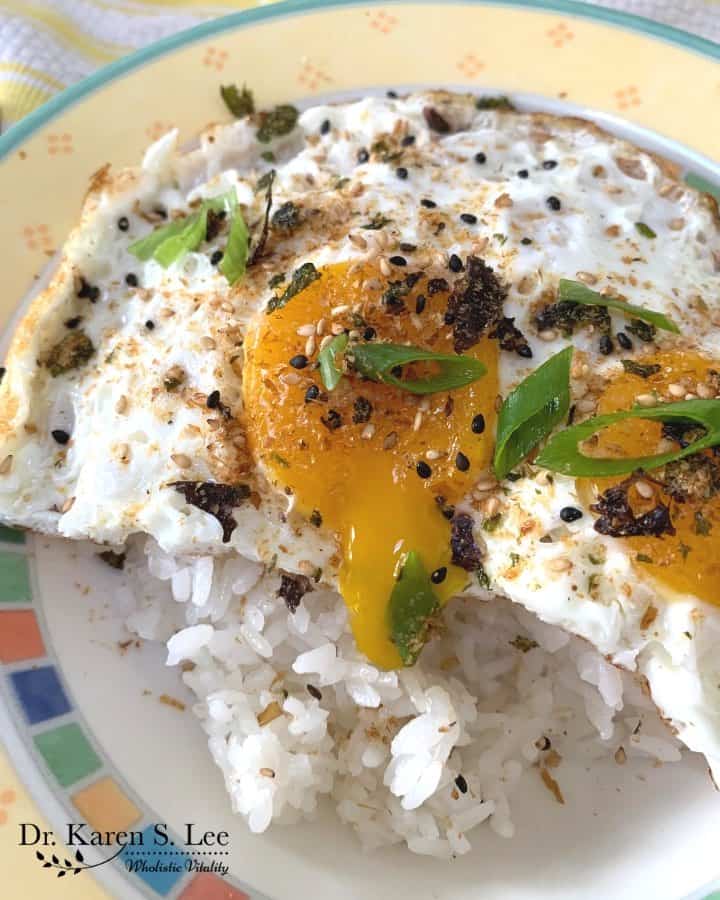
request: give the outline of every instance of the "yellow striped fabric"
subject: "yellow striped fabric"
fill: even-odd
[[[0,0],[0,126],[2,130],[70,84],[88,75],[97,68],[125,54],[175,32],[229,12],[257,5],[263,5],[273,0]],[[604,5],[646,16],[720,41],[720,0],[594,0]]]

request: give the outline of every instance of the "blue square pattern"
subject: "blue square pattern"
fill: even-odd
[[[36,668],[15,672],[10,675],[12,685],[27,719],[30,724],[35,724],[67,713],[72,709],[58,677],[54,666],[45,666]]]
[[[188,854],[180,850],[172,843],[163,846],[155,843],[154,825],[150,825],[142,831],[142,845],[127,845],[121,857],[126,866],[132,863],[132,873],[161,896],[166,896],[186,872],[186,865],[189,858]],[[157,871],[152,870],[157,866],[163,867]],[[166,867],[171,871],[165,871]]]

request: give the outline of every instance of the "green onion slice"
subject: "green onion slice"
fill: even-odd
[[[208,211],[219,212],[223,210],[232,216],[232,221],[229,245],[233,243],[233,225],[235,225],[235,246],[239,243],[242,228],[236,224],[242,217],[238,209],[236,193],[234,189],[226,193],[203,201],[199,209],[192,214],[159,227],[143,238],[136,241],[128,247],[129,252],[142,261],[153,259],[166,269],[188,252],[195,251],[206,237]],[[231,255],[237,260],[238,254],[236,247],[230,247]],[[227,266],[230,271],[233,264],[228,262]]]
[[[386,383],[417,395],[422,395],[457,389],[473,382],[485,375],[487,370],[482,362],[474,358],[462,355],[434,353],[417,347],[387,343],[365,343],[354,345],[348,353],[352,360],[355,370],[369,379]],[[440,369],[437,373],[413,380],[399,378],[391,373],[395,367],[421,362],[435,363]]]
[[[249,250],[249,230],[238,205],[233,209],[228,239],[219,268],[221,272],[226,278],[231,286],[245,274]]]
[[[694,399],[647,408],[639,407],[598,416],[560,432],[554,436],[535,460],[535,464],[554,471],[577,477],[600,477],[626,474],[639,469],[650,470],[720,444],[720,400]],[[580,452],[579,444],[601,430],[617,422],[635,418],[665,422],[674,422],[699,425],[706,430],[705,434],[685,448],[667,453],[643,457],[615,458],[589,457]]]
[[[498,479],[504,478],[562,420],[567,416],[570,402],[570,367],[573,347],[568,347],[546,361],[514,389],[506,398],[500,411],[498,419],[496,448],[494,459],[494,470]]]
[[[400,574],[391,594],[388,607],[388,616],[391,638],[398,650],[404,666],[414,665],[426,641],[431,620],[441,607],[433,590],[430,579],[417,552],[411,551],[406,554]]]
[[[652,324],[661,329],[675,333],[679,333],[679,328],[672,320],[663,314],[640,306],[635,306],[605,295],[591,289],[579,282],[566,279],[559,280],[558,300],[589,305],[603,306],[621,312],[626,315]]]
[[[319,354],[318,358],[321,377],[324,384],[327,390],[334,390],[337,386],[342,378],[343,374],[342,370],[336,363],[336,354],[342,354],[346,349],[348,342],[348,337],[346,333],[342,333],[333,338]]]

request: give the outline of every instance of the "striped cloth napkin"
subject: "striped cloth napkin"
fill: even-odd
[[[272,0],[163,0],[0,0],[0,128],[5,128],[64,88],[112,60],[170,34],[232,11],[266,3]],[[603,5],[655,19],[720,42],[720,0],[595,0]]]

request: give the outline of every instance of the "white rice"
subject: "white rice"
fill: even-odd
[[[199,698],[194,710],[207,734],[211,755],[223,773],[234,811],[242,815],[253,832],[262,832],[273,822],[289,824],[314,815],[320,796],[330,794],[341,820],[352,826],[367,849],[402,842],[415,852],[446,859],[470,851],[469,831],[484,823],[502,838],[514,835],[510,801],[514,788],[528,770],[570,758],[590,761],[617,754],[647,759],[649,765],[681,759],[680,749],[637,684],[608,663],[586,643],[542,622],[502,597],[456,599],[444,610],[444,631],[425,648],[417,665],[394,673],[378,670],[356,651],[340,595],[318,586],[291,615],[277,595],[279,576],[242,557],[172,558],[149,539],[131,545],[126,565],[127,582],[116,598],[131,631],[144,638],[167,641],[168,665],[183,665],[183,679]],[[510,643],[520,636],[538,644],[525,652]],[[562,787],[562,765],[551,773]],[[548,803],[558,802],[548,790]]]

